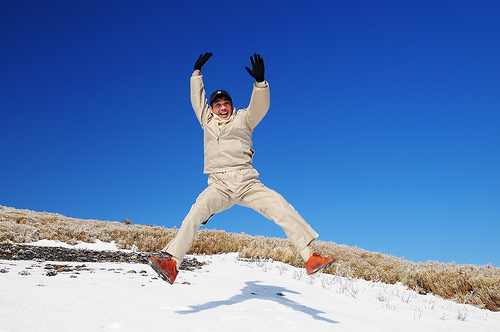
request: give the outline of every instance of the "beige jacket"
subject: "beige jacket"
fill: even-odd
[[[245,109],[237,110],[233,109],[233,116],[229,122],[220,125],[209,109],[204,88],[203,77],[195,72],[192,76],[190,81],[191,87],[191,102],[194,110],[204,132],[204,173],[209,174],[221,172],[233,171],[251,167],[254,151],[252,148],[252,132],[268,111],[270,104],[270,97],[269,86],[267,82],[263,85],[254,84],[249,106]]]

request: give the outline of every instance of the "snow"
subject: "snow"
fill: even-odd
[[[151,331],[387,331],[500,331],[500,312],[493,312],[449,301],[430,295],[420,295],[407,289],[401,284],[391,285],[324,274],[306,276],[304,269],[270,261],[250,262],[238,259],[237,253],[211,256],[194,256],[201,261],[209,261],[208,265],[194,271],[180,271],[175,284],[170,285],[159,278],[149,266],[144,264],[17,261],[0,260],[0,327],[0,331]],[[116,250],[114,243],[81,244],[74,246],[44,240],[35,244],[105,250]],[[45,267],[49,263],[79,267],[82,271],[61,272],[54,276],[48,276]]]

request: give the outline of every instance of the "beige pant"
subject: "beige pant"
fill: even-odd
[[[281,195],[263,185],[258,179],[259,173],[253,168],[241,169],[243,170],[211,174],[209,175],[208,186],[198,197],[185,218],[177,235],[163,250],[178,259],[180,263],[193,242],[196,233],[201,225],[206,223],[214,214],[224,211],[235,204],[252,208],[277,224],[282,227],[289,240],[293,243],[297,251],[301,252],[314,240],[319,236]]]

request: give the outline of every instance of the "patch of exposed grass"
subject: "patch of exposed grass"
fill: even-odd
[[[435,262],[415,263],[389,255],[371,252],[355,247],[351,247],[330,242],[317,241],[313,243],[315,250],[326,255],[332,255],[338,258],[337,264],[325,271],[327,273],[392,284],[399,282],[423,294],[430,293],[461,303],[471,304],[494,311],[500,311],[500,268],[489,265],[484,266],[449,264]],[[18,209],[0,206],[0,242],[30,243],[43,239],[60,241],[70,244],[81,242],[93,243],[97,239],[107,243],[113,241],[122,249],[136,248],[140,251],[149,252],[159,252],[177,234],[177,230],[154,226],[140,225],[131,225],[127,223],[70,218],[59,214]],[[203,229],[198,232],[189,252],[207,255],[236,252],[243,258],[263,257],[301,267],[303,262],[288,240],[280,238],[272,238],[227,232],[213,229]]]

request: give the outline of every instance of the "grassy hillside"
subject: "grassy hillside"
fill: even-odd
[[[392,256],[329,242],[318,241],[314,243],[315,250],[326,255],[332,255],[338,258],[338,264],[324,272],[352,278],[359,278],[393,284],[399,282],[420,293],[430,293],[462,303],[468,303],[494,311],[500,311],[500,268],[489,265],[483,266],[448,264],[434,262],[416,263]],[[150,252],[159,252],[176,234],[178,230],[146,225],[129,225],[125,223],[71,218],[58,214],[16,209],[0,205],[0,242],[28,243],[43,239],[56,240],[72,244],[80,242],[93,242],[97,239],[106,242],[115,241],[119,248]],[[285,262],[297,266],[303,266],[300,256],[296,253],[289,240],[225,232],[220,230],[204,229],[197,234],[189,253],[212,254],[236,252],[243,258],[262,258]]]

